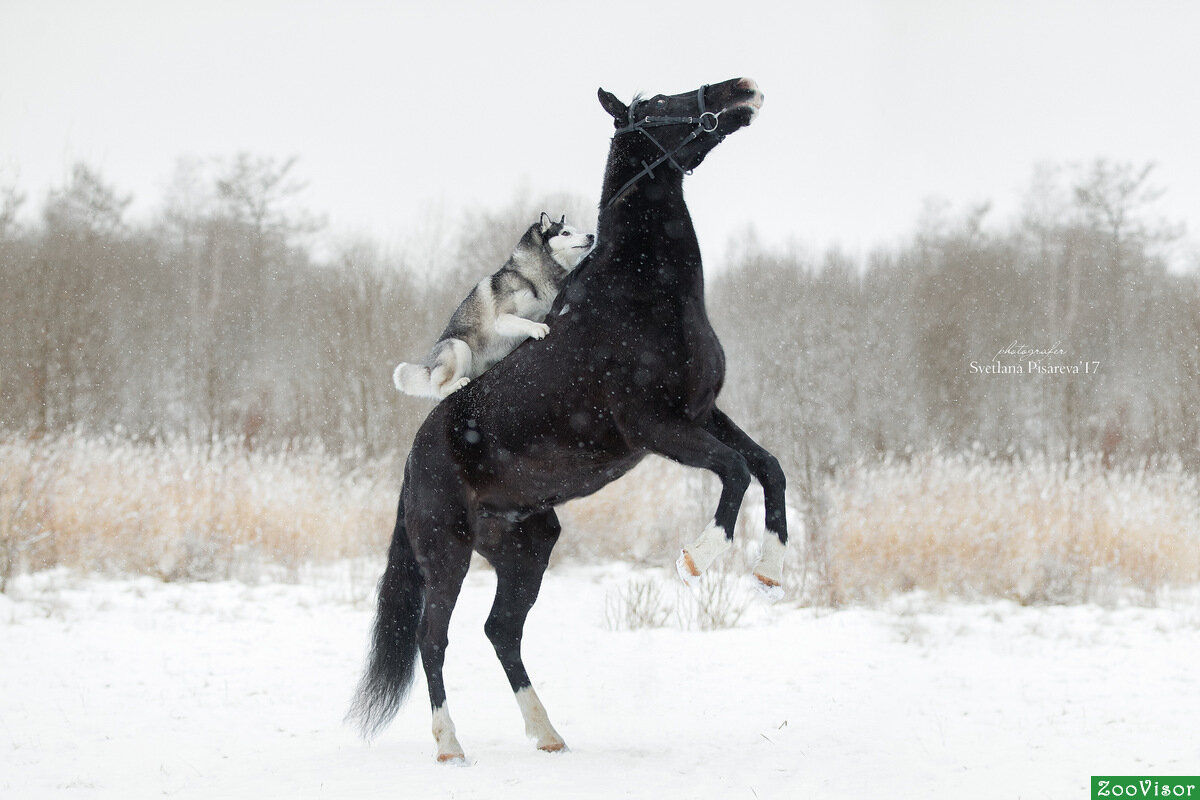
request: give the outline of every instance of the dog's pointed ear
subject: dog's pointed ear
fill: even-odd
[[[627,106],[614,95],[602,88],[599,88],[598,95],[600,103],[607,113],[608,113],[618,122],[623,122],[627,119],[629,110]]]
[[[546,212],[542,212],[540,219],[540,231],[543,235],[549,230],[553,223],[551,219]]]
[[[565,214],[563,214],[560,219],[559,224],[561,225],[565,225]]]

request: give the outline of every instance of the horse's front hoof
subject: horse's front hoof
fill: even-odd
[[[439,753],[437,756],[437,762],[451,766],[468,766],[464,753]]]
[[[539,745],[538,750],[549,753],[555,753],[568,752],[569,750],[565,742],[560,741]]]
[[[784,595],[784,591],[780,582],[768,577],[761,575],[756,572],[753,576],[755,580],[755,586],[759,594],[768,601],[773,603],[782,599]]]
[[[701,572],[697,567],[691,555],[685,550],[681,550],[680,556],[677,560],[676,565],[679,576],[684,583],[690,587],[696,587],[699,583]]]

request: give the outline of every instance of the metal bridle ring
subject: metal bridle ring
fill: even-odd
[[[712,112],[706,111],[701,114],[699,121],[699,126],[701,130],[707,133],[711,133],[715,131],[719,124],[719,115]],[[711,123],[708,122],[710,119]]]

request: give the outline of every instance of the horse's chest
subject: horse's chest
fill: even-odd
[[[716,334],[703,310],[677,309],[675,314],[662,314],[647,329],[647,334],[631,354],[631,384],[646,389],[660,387],[683,404],[688,415],[694,418],[707,413],[712,407],[724,381],[725,366],[724,353]]]
[[[705,317],[702,325],[691,326],[685,330],[685,373],[684,380],[688,414],[694,418],[710,411],[723,384],[725,372],[725,362],[723,349],[715,332]]]

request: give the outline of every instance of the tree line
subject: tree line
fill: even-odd
[[[730,383],[726,391],[777,449],[793,449],[792,464],[830,470],[860,457],[906,456],[916,451],[972,452],[1002,460],[1045,456],[1066,464],[1091,456],[1109,467],[1140,467],[1175,458],[1192,470],[1200,469],[1200,277],[1196,260],[1183,272],[1168,270],[1166,254],[1182,243],[1183,228],[1158,218],[1153,205],[1162,190],[1155,185],[1153,167],[1098,160],[1078,167],[1039,167],[1015,218],[992,222],[987,203],[956,212],[931,204],[905,246],[875,251],[860,264],[834,250],[815,257],[759,247],[752,236],[737,245],[737,267],[714,280],[709,303],[730,357]]]
[[[1200,278],[1167,269],[1163,256],[1183,233],[1153,212],[1159,190],[1152,167],[1098,160],[1084,166],[1038,169],[1015,218],[995,221],[986,204],[957,212],[931,205],[907,242],[854,260],[835,249],[817,254],[762,246],[750,232],[730,244],[728,263],[708,276],[708,307],[729,356],[723,404],[784,461],[790,475],[835,471],[862,458],[901,457],[923,450],[976,451],[1003,460],[1044,454],[1065,462],[1094,456],[1115,469],[1171,457],[1200,470]],[[594,203],[568,196],[515,200],[504,208],[479,210],[447,227],[430,218],[410,233],[408,245],[391,253],[364,238],[321,247],[314,236],[325,223],[305,207],[297,160],[241,154],[224,159],[183,160],[152,219],[134,224],[127,216],[131,198],[92,167],[78,163],[64,184],[46,194],[33,223],[21,223],[26,198],[15,185],[0,188],[0,431],[31,436],[70,430],[119,435],[133,440],[239,441],[251,449],[308,446],[371,457],[404,449],[430,405],[396,393],[389,378],[395,363],[423,355],[471,284],[500,265],[527,226],[543,208],[594,225]],[[1039,359],[1047,367],[1087,366],[1087,372],[1033,372],[1028,366]],[[994,368],[1021,365],[1019,375]]]

